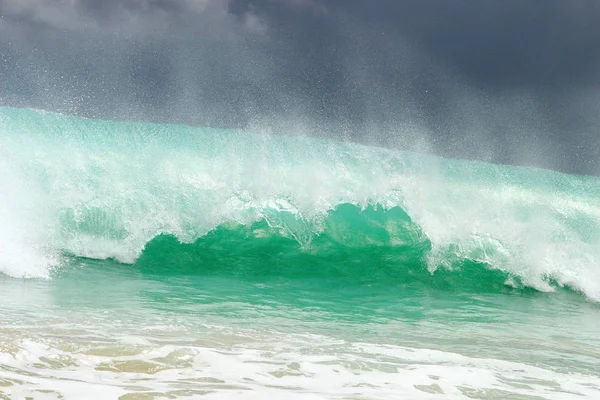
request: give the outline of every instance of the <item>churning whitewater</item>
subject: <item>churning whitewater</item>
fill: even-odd
[[[94,120],[29,109],[0,108],[0,399],[158,399],[163,398],[438,399],[595,399],[600,392],[600,343],[598,333],[600,290],[600,179],[541,170],[448,159],[341,142],[174,125]]]
[[[0,272],[13,277],[50,277],[75,258],[111,259],[157,273],[288,274],[324,275],[333,274],[342,279],[393,280],[414,279],[470,282],[469,273],[486,277],[492,287],[529,288],[547,292],[566,286],[593,301],[600,301],[600,179],[541,170],[448,159],[320,139],[265,135],[176,125],[91,120],[32,109],[1,108],[0,113]],[[212,262],[224,258],[227,262]]]

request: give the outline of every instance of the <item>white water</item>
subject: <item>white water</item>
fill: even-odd
[[[232,345],[213,348],[197,343],[162,344],[130,343],[125,339],[95,349],[98,353],[115,351],[120,345],[128,355],[96,355],[93,348],[80,353],[66,352],[35,340],[23,340],[14,356],[0,355],[0,363],[12,370],[0,373],[0,391],[13,399],[33,398],[38,399],[127,399],[156,397],[256,399],[273,398],[320,399],[337,398],[370,399],[470,399],[476,393],[480,399],[501,399],[510,396],[536,396],[550,399],[593,399],[600,396],[600,378],[570,373],[566,374],[521,364],[490,359],[469,358],[456,354],[436,351],[356,343],[343,343],[327,338],[298,336],[295,342],[274,337],[267,338],[268,342]],[[316,341],[323,344],[317,347],[310,344]]]
[[[69,314],[56,313],[47,315],[29,309],[23,316],[16,318],[5,313],[11,305],[0,308],[0,396],[12,399],[82,399],[218,398],[245,399],[284,398],[305,399],[471,399],[541,398],[552,399],[594,399],[600,397],[600,377],[592,370],[585,374],[540,364],[530,364],[486,357],[466,356],[451,351],[431,350],[421,347],[431,346],[432,340],[406,331],[404,340],[417,339],[420,347],[367,343],[356,339],[301,333],[278,332],[276,318],[268,323],[264,315],[261,320],[262,328],[200,323],[197,319],[208,320],[203,316],[165,314],[133,317],[127,312],[106,310],[83,314],[74,310]],[[444,341],[459,343],[467,332],[449,329]],[[28,302],[42,300],[43,291],[33,290],[28,297]],[[485,340],[509,340],[502,331]],[[474,339],[483,334],[474,325],[468,333]],[[529,347],[542,349],[551,344],[533,341]],[[513,335],[513,346],[519,348],[519,335]],[[597,355],[597,347],[589,347],[589,356]],[[418,330],[422,336],[429,328],[423,324]],[[433,326],[430,335],[439,336],[440,332]],[[13,311],[24,306],[15,304]],[[396,329],[410,328],[399,324]],[[33,299],[31,293],[42,296]]]
[[[590,300],[600,301],[600,179],[577,177],[544,171],[447,160],[356,145],[316,140],[265,136],[173,126],[138,123],[114,123],[81,119],[33,110],[0,109],[0,272],[16,277],[46,277],[65,252],[79,256],[134,262],[150,239],[162,232],[172,233],[183,241],[192,241],[226,221],[246,223],[261,218],[280,218],[283,211],[302,220],[301,231],[286,231],[305,245],[320,229],[320,222],[327,211],[343,202],[403,207],[431,241],[430,270],[451,265],[452,259],[468,258],[517,275],[528,285],[544,291],[552,290],[548,278],[583,292]]]

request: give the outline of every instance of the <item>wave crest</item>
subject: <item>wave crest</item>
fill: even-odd
[[[372,276],[387,279],[393,276],[438,276],[459,271],[479,276],[477,271],[499,275],[491,281],[549,290],[566,285],[600,301],[600,182],[599,178],[571,176],[548,171],[447,159],[338,142],[304,138],[279,137],[183,126],[91,120],[26,109],[0,109],[0,272],[14,276],[47,276],[65,254],[135,263],[146,271],[170,271],[247,270],[258,272],[263,268],[283,274],[325,271],[351,277]]]

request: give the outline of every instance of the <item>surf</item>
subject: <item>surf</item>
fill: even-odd
[[[211,274],[334,277],[349,282],[423,282],[427,285],[447,285],[464,290],[530,289],[547,292],[565,287],[579,292],[594,302],[600,300],[600,179],[538,169],[489,164],[313,138],[280,136],[178,125],[93,120],[30,109],[0,108],[0,273],[15,277],[50,277],[74,259],[111,259],[153,274]]]

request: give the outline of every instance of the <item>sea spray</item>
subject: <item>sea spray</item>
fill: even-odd
[[[71,257],[110,258],[145,269],[199,273],[209,270],[210,258],[229,260],[217,268],[250,273],[260,265],[273,273],[313,273],[317,269],[351,275],[358,273],[383,279],[409,276],[411,270],[436,275],[463,270],[495,270],[507,286],[528,286],[545,292],[564,285],[581,292],[592,300],[600,300],[600,180],[537,169],[486,164],[311,138],[261,135],[235,131],[137,122],[112,122],[79,118],[36,110],[0,108],[0,213],[4,221],[0,233],[0,269],[11,276],[48,276],[50,268],[60,267]],[[15,251],[24,256],[19,260],[10,254]]]

